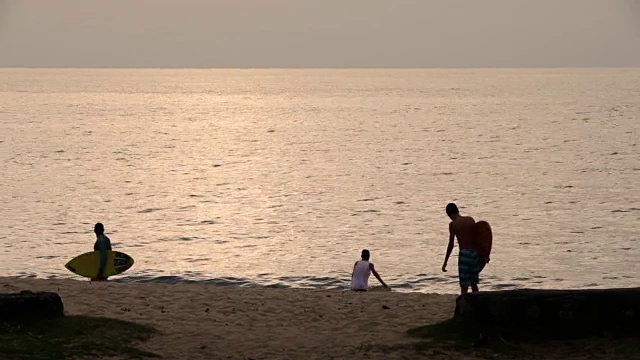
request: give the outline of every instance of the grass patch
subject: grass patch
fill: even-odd
[[[60,318],[22,323],[0,323],[0,359],[63,359],[79,357],[124,356],[130,358],[159,357],[155,354],[139,350],[132,346],[135,342],[148,340],[156,331],[151,327],[115,319],[81,316],[65,316]]]

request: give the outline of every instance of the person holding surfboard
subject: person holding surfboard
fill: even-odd
[[[104,274],[108,259],[108,252],[112,250],[110,239],[104,234],[104,227],[102,223],[96,223],[94,227],[94,231],[96,235],[96,241],[94,245],[94,251],[100,251],[100,261],[98,273],[97,277],[90,279],[93,281],[106,281],[107,277]]]
[[[383,288],[388,288],[388,286],[381,278],[375,269],[374,264],[369,261],[370,257],[370,252],[364,248],[361,253],[361,260],[357,261],[354,266],[352,273],[351,290],[356,291],[368,291],[368,280],[371,273],[375,276],[380,283],[385,287]]]
[[[479,274],[488,259],[483,259],[478,251],[476,235],[476,222],[471,216],[462,216],[459,212],[457,205],[453,202],[446,205],[446,212],[452,221],[449,223],[449,230],[450,236],[442,271],[446,272],[447,263],[454,247],[454,238],[457,238],[460,250],[458,263],[459,279],[462,294],[467,293],[470,286],[473,292],[479,291],[478,287],[479,279]]]

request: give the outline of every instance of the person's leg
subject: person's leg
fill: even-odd
[[[459,254],[458,263],[458,268],[459,282],[462,294],[468,293],[468,289],[470,285],[473,285],[473,281],[472,277],[473,271],[473,261],[472,254],[467,250],[461,250]]]
[[[479,291],[478,287],[479,281],[479,274],[481,269],[481,265],[480,267],[482,261],[477,251],[472,251],[472,256],[474,259],[474,266],[470,269],[469,282],[471,286],[472,292],[477,292]]]

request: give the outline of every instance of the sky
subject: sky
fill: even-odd
[[[285,68],[522,67],[640,67],[640,0],[0,0],[0,67],[58,67]]]

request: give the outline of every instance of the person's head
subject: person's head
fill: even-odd
[[[362,249],[361,256],[362,260],[368,261],[370,258],[370,254],[369,250],[364,249],[363,251]]]
[[[448,216],[452,219],[453,219],[459,215],[459,210],[456,204],[454,203],[450,203],[446,205],[446,212]]]
[[[102,235],[104,232],[104,227],[102,223],[96,223],[94,227],[94,231],[96,234],[97,235]]]

